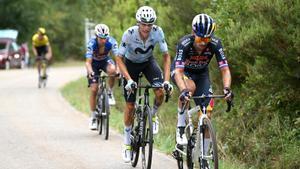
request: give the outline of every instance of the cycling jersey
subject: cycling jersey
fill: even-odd
[[[190,79],[193,80],[196,86],[196,90],[194,91],[194,95],[196,96],[212,94],[212,90],[211,83],[209,79],[208,65],[215,54],[219,68],[227,67],[228,65],[223,49],[221,42],[219,38],[213,36],[210,41],[207,45],[203,52],[199,53],[196,50],[193,45],[195,39],[195,35],[186,35],[181,39],[177,45],[176,54],[175,58],[172,64],[171,69],[172,73],[171,74],[172,81],[176,84],[175,77],[175,68],[184,68],[184,75]],[[205,99],[194,99],[196,105],[199,105],[207,107],[211,99],[207,98]]]
[[[37,33],[33,35],[32,40],[33,46],[36,47],[46,46],[49,45],[49,40],[47,36],[48,35],[43,35],[43,38],[41,40],[37,37],[39,37],[38,33]]]
[[[107,58],[110,51],[112,51],[113,55],[117,55],[118,47],[118,45],[115,39],[114,38],[109,36],[106,41],[105,44],[104,52],[102,53],[100,53],[97,39],[96,37],[91,39],[87,45],[87,51],[85,57],[87,58],[91,58],[98,61],[103,60]]]
[[[177,50],[175,58],[172,64],[172,69],[177,68],[184,68],[184,71],[197,73],[198,72],[204,72],[208,70],[208,65],[210,62],[214,54],[216,57],[219,68],[225,67],[228,66],[228,65],[220,39],[216,37],[213,36],[204,51],[200,53],[197,52],[193,45],[195,39],[195,35],[185,35],[179,42],[177,46]]]
[[[133,26],[126,30],[124,34],[123,33],[122,41],[119,48],[119,56],[124,57],[124,56],[129,60],[134,63],[142,63],[148,61],[153,54],[153,50],[157,42],[158,44],[159,42],[160,50],[163,54],[164,53],[168,51],[167,43],[166,43],[163,31],[159,26],[153,25],[148,38],[145,43],[141,38],[138,30],[139,26]]]

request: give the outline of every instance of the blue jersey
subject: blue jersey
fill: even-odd
[[[109,36],[105,44],[104,52],[102,53],[100,53],[98,44],[97,39],[98,38],[93,38],[88,42],[87,47],[87,51],[85,55],[86,58],[92,58],[93,60],[97,60],[99,61],[107,58],[110,51],[112,51],[113,55],[115,55],[115,57],[118,53],[118,46],[117,42],[114,38]]]
[[[160,52],[164,53],[168,52],[168,48],[165,39],[163,30],[158,26],[154,25],[153,26],[145,43],[141,38],[138,30],[138,26],[134,26],[130,27],[127,31],[124,32],[122,39],[122,41],[119,48],[119,56],[123,57],[124,56],[132,62],[135,63],[141,63],[145,62],[149,60],[149,58],[153,56],[153,50],[156,44],[158,43],[160,47]]]
[[[228,66],[227,60],[225,56],[221,41],[219,38],[213,36],[211,39],[211,42],[209,42],[203,52],[199,53],[197,52],[193,46],[194,41],[195,39],[194,35],[185,35],[179,42],[177,46],[176,53],[176,55],[172,64],[172,70],[174,70],[174,68],[184,68],[184,71],[189,72],[195,72],[193,73],[202,72],[208,70],[208,65],[215,54],[219,68],[226,67]]]

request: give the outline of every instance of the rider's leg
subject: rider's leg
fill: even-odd
[[[197,81],[197,88],[195,92],[195,95],[202,95],[202,94],[206,95],[213,94],[212,87],[210,82],[208,73],[206,74],[205,74],[198,76]],[[204,131],[204,154],[207,154],[211,141],[210,134],[207,128]],[[195,99],[196,106],[197,105],[201,105],[201,107],[204,106],[207,108],[208,105],[211,99],[209,98],[203,100],[197,99]],[[207,111],[206,113],[209,118],[211,117],[211,111],[209,112]]]
[[[90,107],[91,113],[92,111],[91,117],[95,118],[96,106],[96,97],[98,89],[98,83],[92,83],[90,86]]]
[[[110,76],[115,76],[116,74],[116,68],[115,64],[113,64],[109,62],[107,65],[106,70],[107,74]],[[115,81],[115,77],[109,77],[109,79],[108,84],[110,89],[112,89],[114,85]]]
[[[125,145],[129,145],[131,144],[130,135],[132,129],[134,109],[134,103],[132,102],[126,102],[126,105],[124,113],[124,142]]]
[[[162,72],[158,64],[154,58],[153,57],[149,59],[148,64],[144,67],[143,72],[147,80],[153,85],[162,85],[163,81]],[[163,89],[156,89],[154,90],[155,96],[152,112],[153,116],[155,116],[159,107],[162,103],[164,98],[164,94]]]
[[[183,102],[178,99],[178,120],[177,127],[185,127],[186,123],[185,121],[186,119],[186,113],[183,113],[181,111],[183,104]],[[192,96],[195,90],[196,90],[196,86],[193,80],[186,78],[186,77],[185,75],[185,80],[187,89],[191,92],[191,94]],[[185,110],[185,112],[186,112],[189,106],[190,105],[186,105]]]

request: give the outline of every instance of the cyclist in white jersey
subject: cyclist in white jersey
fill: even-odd
[[[153,85],[161,86],[162,85],[168,85],[168,89],[172,91],[173,87],[169,82],[170,74],[170,55],[168,54],[168,50],[163,31],[159,26],[153,25],[156,20],[156,15],[154,10],[148,6],[142,6],[137,10],[136,17],[138,24],[129,28],[124,32],[119,49],[119,53],[116,60],[118,66],[125,79],[124,88],[124,95],[126,102],[126,106],[124,112],[124,141],[125,147],[122,153],[125,162],[130,162],[131,158],[130,135],[132,129],[133,115],[136,96],[134,91],[127,97],[127,91],[133,91],[132,86],[136,86],[138,81],[138,77],[141,72],[145,75],[146,79]],[[164,95],[163,92],[163,88],[154,90],[155,98],[153,108],[153,132],[155,135],[158,131],[158,124],[157,113],[158,107],[162,104]],[[160,50],[163,55],[164,63],[164,75],[153,56],[153,50],[156,44],[159,44]]]

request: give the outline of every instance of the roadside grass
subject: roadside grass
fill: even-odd
[[[175,133],[177,121],[177,100],[175,96],[179,94],[175,91],[170,99],[168,103],[164,103],[159,110],[159,114],[160,130],[158,135],[155,135],[154,141],[155,148],[162,152],[170,155],[174,148],[175,144]],[[86,77],[81,77],[80,79],[71,82],[64,86],[61,90],[62,94],[69,102],[73,106],[80,111],[84,113],[89,116],[90,115],[89,104],[89,90],[87,86],[87,81]],[[116,85],[114,88],[114,94],[117,104],[111,108],[111,113],[110,124],[114,129],[123,134],[123,109],[125,105],[124,99],[121,88]],[[231,159],[227,159],[225,160],[221,160],[220,163],[222,169],[246,169],[243,165]],[[150,99],[152,102],[153,98]],[[149,94],[152,96],[154,94]]]

